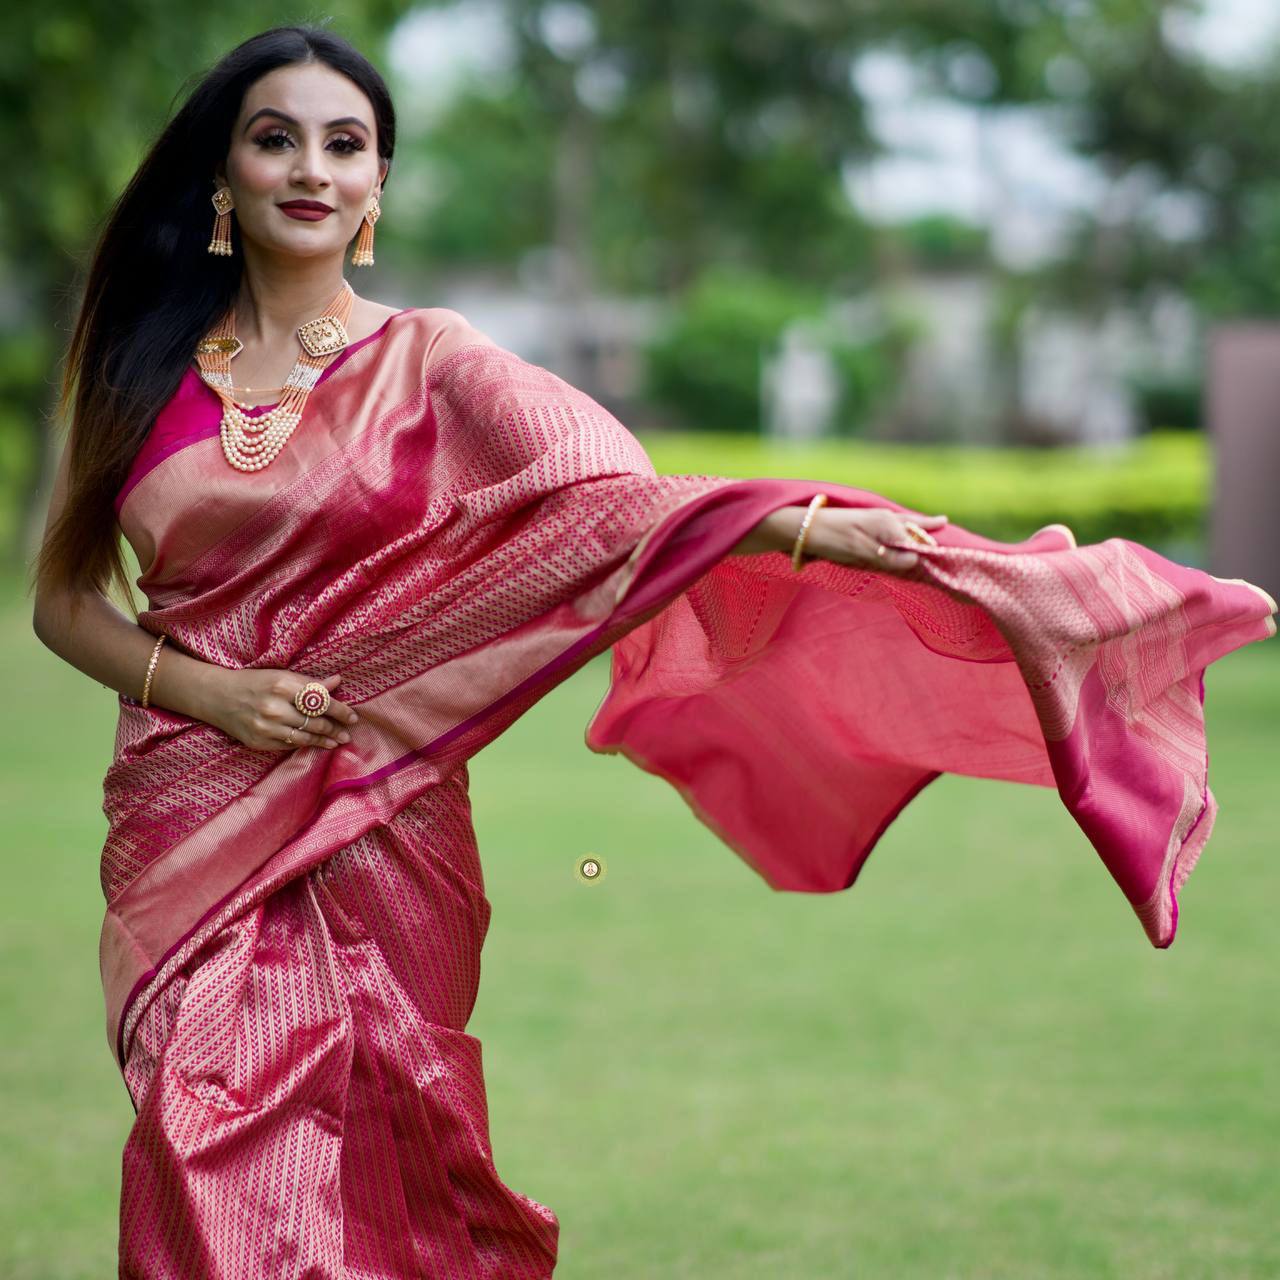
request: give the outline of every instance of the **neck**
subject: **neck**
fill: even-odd
[[[289,343],[299,325],[322,314],[343,287],[344,261],[341,255],[302,259],[264,255],[245,244],[245,267],[235,304],[235,332],[242,342],[270,347]]]

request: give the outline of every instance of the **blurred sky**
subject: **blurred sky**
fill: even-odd
[[[890,153],[870,164],[851,168],[844,176],[848,198],[869,216],[890,220],[936,211],[952,213],[991,227],[996,254],[1012,265],[1030,265],[1054,252],[1074,210],[1097,207],[1103,190],[1099,173],[1056,141],[1051,122],[1041,110],[1010,109],[981,113],[960,104],[921,93],[909,63],[893,54],[869,53],[860,58],[852,72],[872,107],[872,127]],[[510,55],[499,7],[493,0],[463,0],[450,7],[415,12],[399,25],[391,43],[391,62],[399,85],[399,113],[405,126],[427,121],[463,80],[504,74]],[[1251,60],[1273,56],[1280,33],[1280,4],[1275,0],[1204,0],[1202,17],[1172,26],[1169,37],[1224,67],[1246,67]],[[571,52],[590,39],[590,19],[579,6],[567,2],[544,10],[544,34],[552,47]],[[1153,196],[1145,206],[1149,217],[1169,236],[1192,231],[1199,214],[1193,202],[1172,195]],[[1066,59],[1051,70],[1057,92],[1069,96],[1084,71]],[[583,77],[579,86],[585,97],[608,98],[609,84],[599,78]],[[980,79],[984,67],[975,64],[968,73]]]

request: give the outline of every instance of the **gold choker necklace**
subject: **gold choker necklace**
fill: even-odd
[[[247,472],[263,469],[275,459],[301,418],[308,394],[318,381],[322,371],[350,342],[346,328],[354,303],[354,292],[345,278],[341,289],[320,316],[304,323],[296,330],[302,349],[285,382],[283,399],[267,413],[250,419],[233,399],[230,361],[244,348],[234,331],[234,306],[196,347],[196,359],[203,380],[217,393],[224,407],[221,425],[221,446],[231,467]]]

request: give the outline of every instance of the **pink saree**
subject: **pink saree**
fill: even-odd
[[[1010,545],[947,525],[908,576],[811,561],[796,575],[782,552],[726,556],[769,511],[826,493],[832,505],[905,508],[871,491],[816,481],[657,474],[634,436],[587,395],[497,346],[447,308],[401,311],[325,369],[300,428],[268,469],[248,475],[226,465],[218,437],[219,403],[192,368],[156,422],[116,503],[121,526],[142,565],[143,626],[209,663],[344,675],[336,694],[361,712],[349,745],[254,752],[210,725],[122,696],[114,759],[105,777],[101,962],[109,1041],[138,1114],[124,1149],[119,1274],[129,1277],[467,1277],[518,1280],[552,1275],[560,1226],[553,1211],[501,1182],[489,1143],[480,1043],[468,1034],[489,910],[468,802],[467,760],[589,658],[613,646],[611,684],[585,732],[591,751],[619,752],[676,787],[696,815],[776,890],[829,892],[849,887],[893,816],[943,771],[1055,787],[1157,948],[1173,942],[1180,891],[1214,826],[1202,710],[1205,667],[1244,644],[1274,635],[1276,602],[1258,587],[1184,567],[1120,537],[1081,548],[1061,524]]]

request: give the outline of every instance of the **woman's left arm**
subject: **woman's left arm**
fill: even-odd
[[[894,512],[882,509],[822,507],[815,512],[804,545],[805,555],[860,567],[882,569],[909,569],[917,563],[916,553],[889,549],[881,557],[877,550],[878,545],[911,540],[905,525],[912,523],[927,531],[947,523],[947,516]],[[762,519],[728,554],[739,555],[775,550],[791,553],[807,507],[791,505],[777,509]]]

